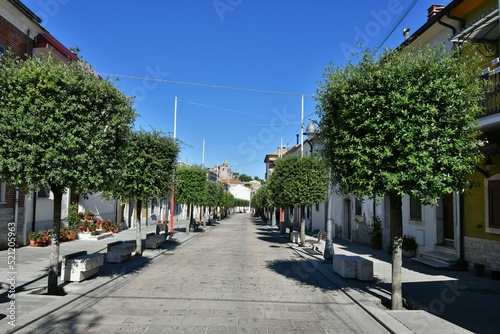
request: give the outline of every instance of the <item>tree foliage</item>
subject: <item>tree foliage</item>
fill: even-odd
[[[328,193],[328,182],[329,182],[327,166],[325,160],[314,154],[302,157],[295,155],[286,155],[282,158],[276,161],[275,168],[268,183],[269,187],[270,195],[277,206],[284,207],[295,207],[306,206],[324,202],[326,201]]]
[[[324,156],[328,159],[333,178],[338,181],[341,193],[363,196],[382,195],[394,190],[400,195],[410,194],[418,198],[424,203],[434,203],[445,194],[467,187],[465,176],[474,172],[477,155],[477,117],[481,110],[478,103],[481,95],[478,70],[472,63],[471,57],[463,54],[459,48],[448,52],[442,47],[424,47],[412,53],[387,51],[377,59],[372,58],[368,50],[357,65],[350,63],[344,67],[330,66],[324,75],[324,82],[318,89],[317,112],[320,117],[321,138],[324,145]]]
[[[141,129],[132,132],[127,143],[126,152],[123,158],[120,170],[120,176],[115,180],[112,193],[115,197],[127,200],[169,197],[171,192],[172,178],[176,170],[175,165],[179,149],[174,139],[162,133],[155,130],[148,132]]]
[[[205,198],[205,191],[207,175],[205,169],[195,165],[194,166],[178,165],[175,174],[175,198],[177,202],[186,204],[203,205]]]

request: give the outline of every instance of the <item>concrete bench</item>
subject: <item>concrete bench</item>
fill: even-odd
[[[166,234],[157,234],[153,232],[146,234],[146,249],[155,249],[160,247],[162,242],[164,242],[166,239]]]
[[[168,224],[163,224],[163,223],[161,224],[157,224],[156,229],[156,234],[163,234],[161,233],[162,231],[165,236],[165,240],[172,239],[175,233],[175,231],[169,232],[168,229],[169,229]]]
[[[123,241],[119,241],[111,243],[107,244],[106,262],[111,263],[121,263],[130,259],[132,252],[134,252],[136,248],[136,244],[134,240],[134,242],[128,242],[124,243]]]
[[[373,281],[374,276],[373,273],[373,263],[372,261],[362,257],[356,257],[356,265],[357,263],[356,272],[357,272],[356,276],[358,280],[363,281]]]
[[[65,282],[69,281],[80,282],[98,273],[99,267],[103,265],[104,261],[104,254],[87,254],[87,251],[81,251],[75,253],[69,254],[62,257],[61,274],[61,280]]]
[[[344,255],[334,255],[333,262],[333,270],[338,274],[344,278],[356,278],[357,270],[357,265],[355,257]]]
[[[369,260],[359,256],[334,255],[333,263],[333,267],[334,271],[344,278],[356,278],[361,281],[373,281],[373,262]]]

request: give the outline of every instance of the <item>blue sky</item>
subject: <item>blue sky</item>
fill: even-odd
[[[427,20],[427,10],[435,1],[419,0],[400,24],[395,25],[414,0],[359,0],[353,1],[309,0],[151,0],[142,2],[126,0],[21,0],[43,20],[42,25],[67,47],[79,46],[83,58],[91,64],[98,73],[120,75],[120,80],[117,84],[127,96],[136,96],[134,108],[140,116],[134,125],[147,129],[154,128],[172,135],[174,127],[174,98],[178,97],[176,136],[185,144],[178,159],[201,165],[204,151],[204,165],[211,168],[227,159],[236,172],[264,178],[265,166],[263,162],[265,155],[276,151],[281,141],[288,146],[295,145],[301,122],[301,95],[304,94],[304,127],[315,114],[315,103],[313,96],[326,66],[331,62],[341,66],[350,59],[349,50],[354,49],[356,40],[360,40],[364,46],[372,48],[381,43],[392,28],[397,27],[382,46],[395,48],[403,41],[402,29],[408,27],[414,32]],[[245,88],[249,90],[240,90],[215,87]]]

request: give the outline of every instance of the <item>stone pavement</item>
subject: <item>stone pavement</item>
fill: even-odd
[[[476,277],[473,272],[464,272],[452,270],[435,269],[412,261],[408,258],[403,258],[403,270],[402,274],[403,290],[403,297],[412,311],[388,311],[388,313],[416,333],[500,333],[500,304],[498,300],[500,293],[500,280],[494,280],[489,277]],[[341,287],[354,298],[375,303],[381,302],[386,305],[390,305],[391,279],[391,256],[385,250],[373,250],[367,245],[359,244],[340,239],[334,239],[334,253],[359,256],[369,259],[374,262],[374,282],[362,282],[355,279],[344,279],[333,273],[333,267],[331,261],[325,261],[321,255],[313,255],[295,244],[291,244],[294,249],[314,263],[318,267],[337,285]]]
[[[97,277],[79,282],[67,282],[61,285],[67,294],[64,298],[44,295],[39,293],[47,284],[47,272],[51,247],[25,247],[17,248],[15,252],[15,306],[16,326],[21,328],[23,324],[38,319],[52,309],[71,302],[78,297],[75,293],[84,293],[95,288],[112,282],[124,274],[132,271],[137,268],[147,264],[166,251],[174,248],[186,241],[201,234],[214,226],[202,227],[196,232],[185,233],[186,220],[175,221],[174,228],[177,232],[172,241],[164,242],[161,249],[145,249],[145,237],[147,233],[155,232],[157,225],[142,226],[141,233],[143,241],[143,257],[132,257],[129,261],[119,264],[104,264],[100,269]],[[136,229],[127,229],[115,234],[111,237],[99,240],[78,240],[60,243],[60,258],[65,255],[84,250],[89,254],[106,252],[107,244],[116,241],[135,241]],[[13,328],[7,323],[11,320],[6,316],[10,313],[7,309],[10,305],[9,290],[9,273],[13,271],[8,269],[8,260],[12,260],[9,256],[7,249],[0,252],[0,272],[4,274],[0,278],[0,333]]]
[[[53,312],[41,317],[33,318],[34,311],[26,315],[26,327],[19,329],[18,333],[301,333],[387,333],[386,329],[371,317],[358,305],[343,294],[328,280],[291,249],[265,225],[251,219],[245,214],[237,214],[193,239],[159,255],[137,271],[120,276],[110,283],[100,280],[101,275],[86,287],[70,293],[47,305]],[[63,301],[72,296],[77,296],[69,303]]]
[[[231,333],[245,330],[250,328],[257,333],[346,332],[368,332],[417,333],[498,333],[500,282],[487,277],[475,277],[473,273],[437,270],[413,263],[408,258],[403,261],[403,295],[410,305],[418,306],[419,311],[389,311],[380,305],[380,300],[387,301],[390,297],[390,256],[381,250],[372,250],[367,246],[334,239],[335,254],[353,254],[371,259],[374,263],[375,282],[346,280],[333,273],[332,264],[311,252],[292,243],[274,227],[260,224],[254,218],[251,226],[247,214],[241,214],[220,222],[222,228],[207,227],[193,234],[176,233],[175,240],[163,243],[162,249],[145,251],[142,257],[135,257],[123,264],[104,264],[97,277],[78,283],[64,283],[65,297],[49,296],[33,293],[46,284],[46,270],[50,249],[26,247],[16,249],[16,327],[9,326],[7,316],[9,303],[7,277],[1,277],[0,306],[0,333],[16,330],[20,332],[38,332],[38,326],[45,323],[58,324],[64,327],[47,327],[46,333],[127,332],[150,333],[180,332]],[[120,232],[112,238],[99,241],[74,241],[61,244],[61,255],[85,249],[90,253],[105,252],[107,243],[119,240],[135,240],[135,229]],[[0,271],[7,272],[7,251],[0,251]],[[75,323],[75,327],[66,327],[68,315],[84,319]],[[271,268],[278,274],[268,278],[268,273],[258,271],[264,267]],[[154,226],[143,227],[143,235],[156,230]],[[176,230],[182,231],[185,225],[184,221],[176,222]],[[113,327],[99,326],[103,322],[119,323]],[[333,315],[344,314],[334,321],[326,321]],[[161,323],[151,326],[151,316]],[[289,322],[286,317],[294,311],[294,319]],[[335,323],[334,330],[328,331],[328,323]],[[308,266],[297,260],[301,258],[307,260]],[[325,304],[330,308],[327,316],[324,312]],[[196,238],[196,242],[183,243],[192,238]],[[339,302],[345,304],[339,309],[335,308]],[[142,303],[146,300],[150,303],[146,308]],[[95,316],[103,319],[95,324]],[[166,294],[168,298],[154,298]],[[250,226],[258,228],[255,233]]]

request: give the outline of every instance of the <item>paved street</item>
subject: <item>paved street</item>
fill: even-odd
[[[210,230],[206,230],[190,240],[156,257],[138,271],[122,276],[63,307],[57,311],[25,328],[17,333],[305,333],[379,333],[386,332],[384,328],[369,316],[355,303],[347,297],[319,272],[294,252],[282,238],[275,238],[269,228],[245,214],[237,214]]]

